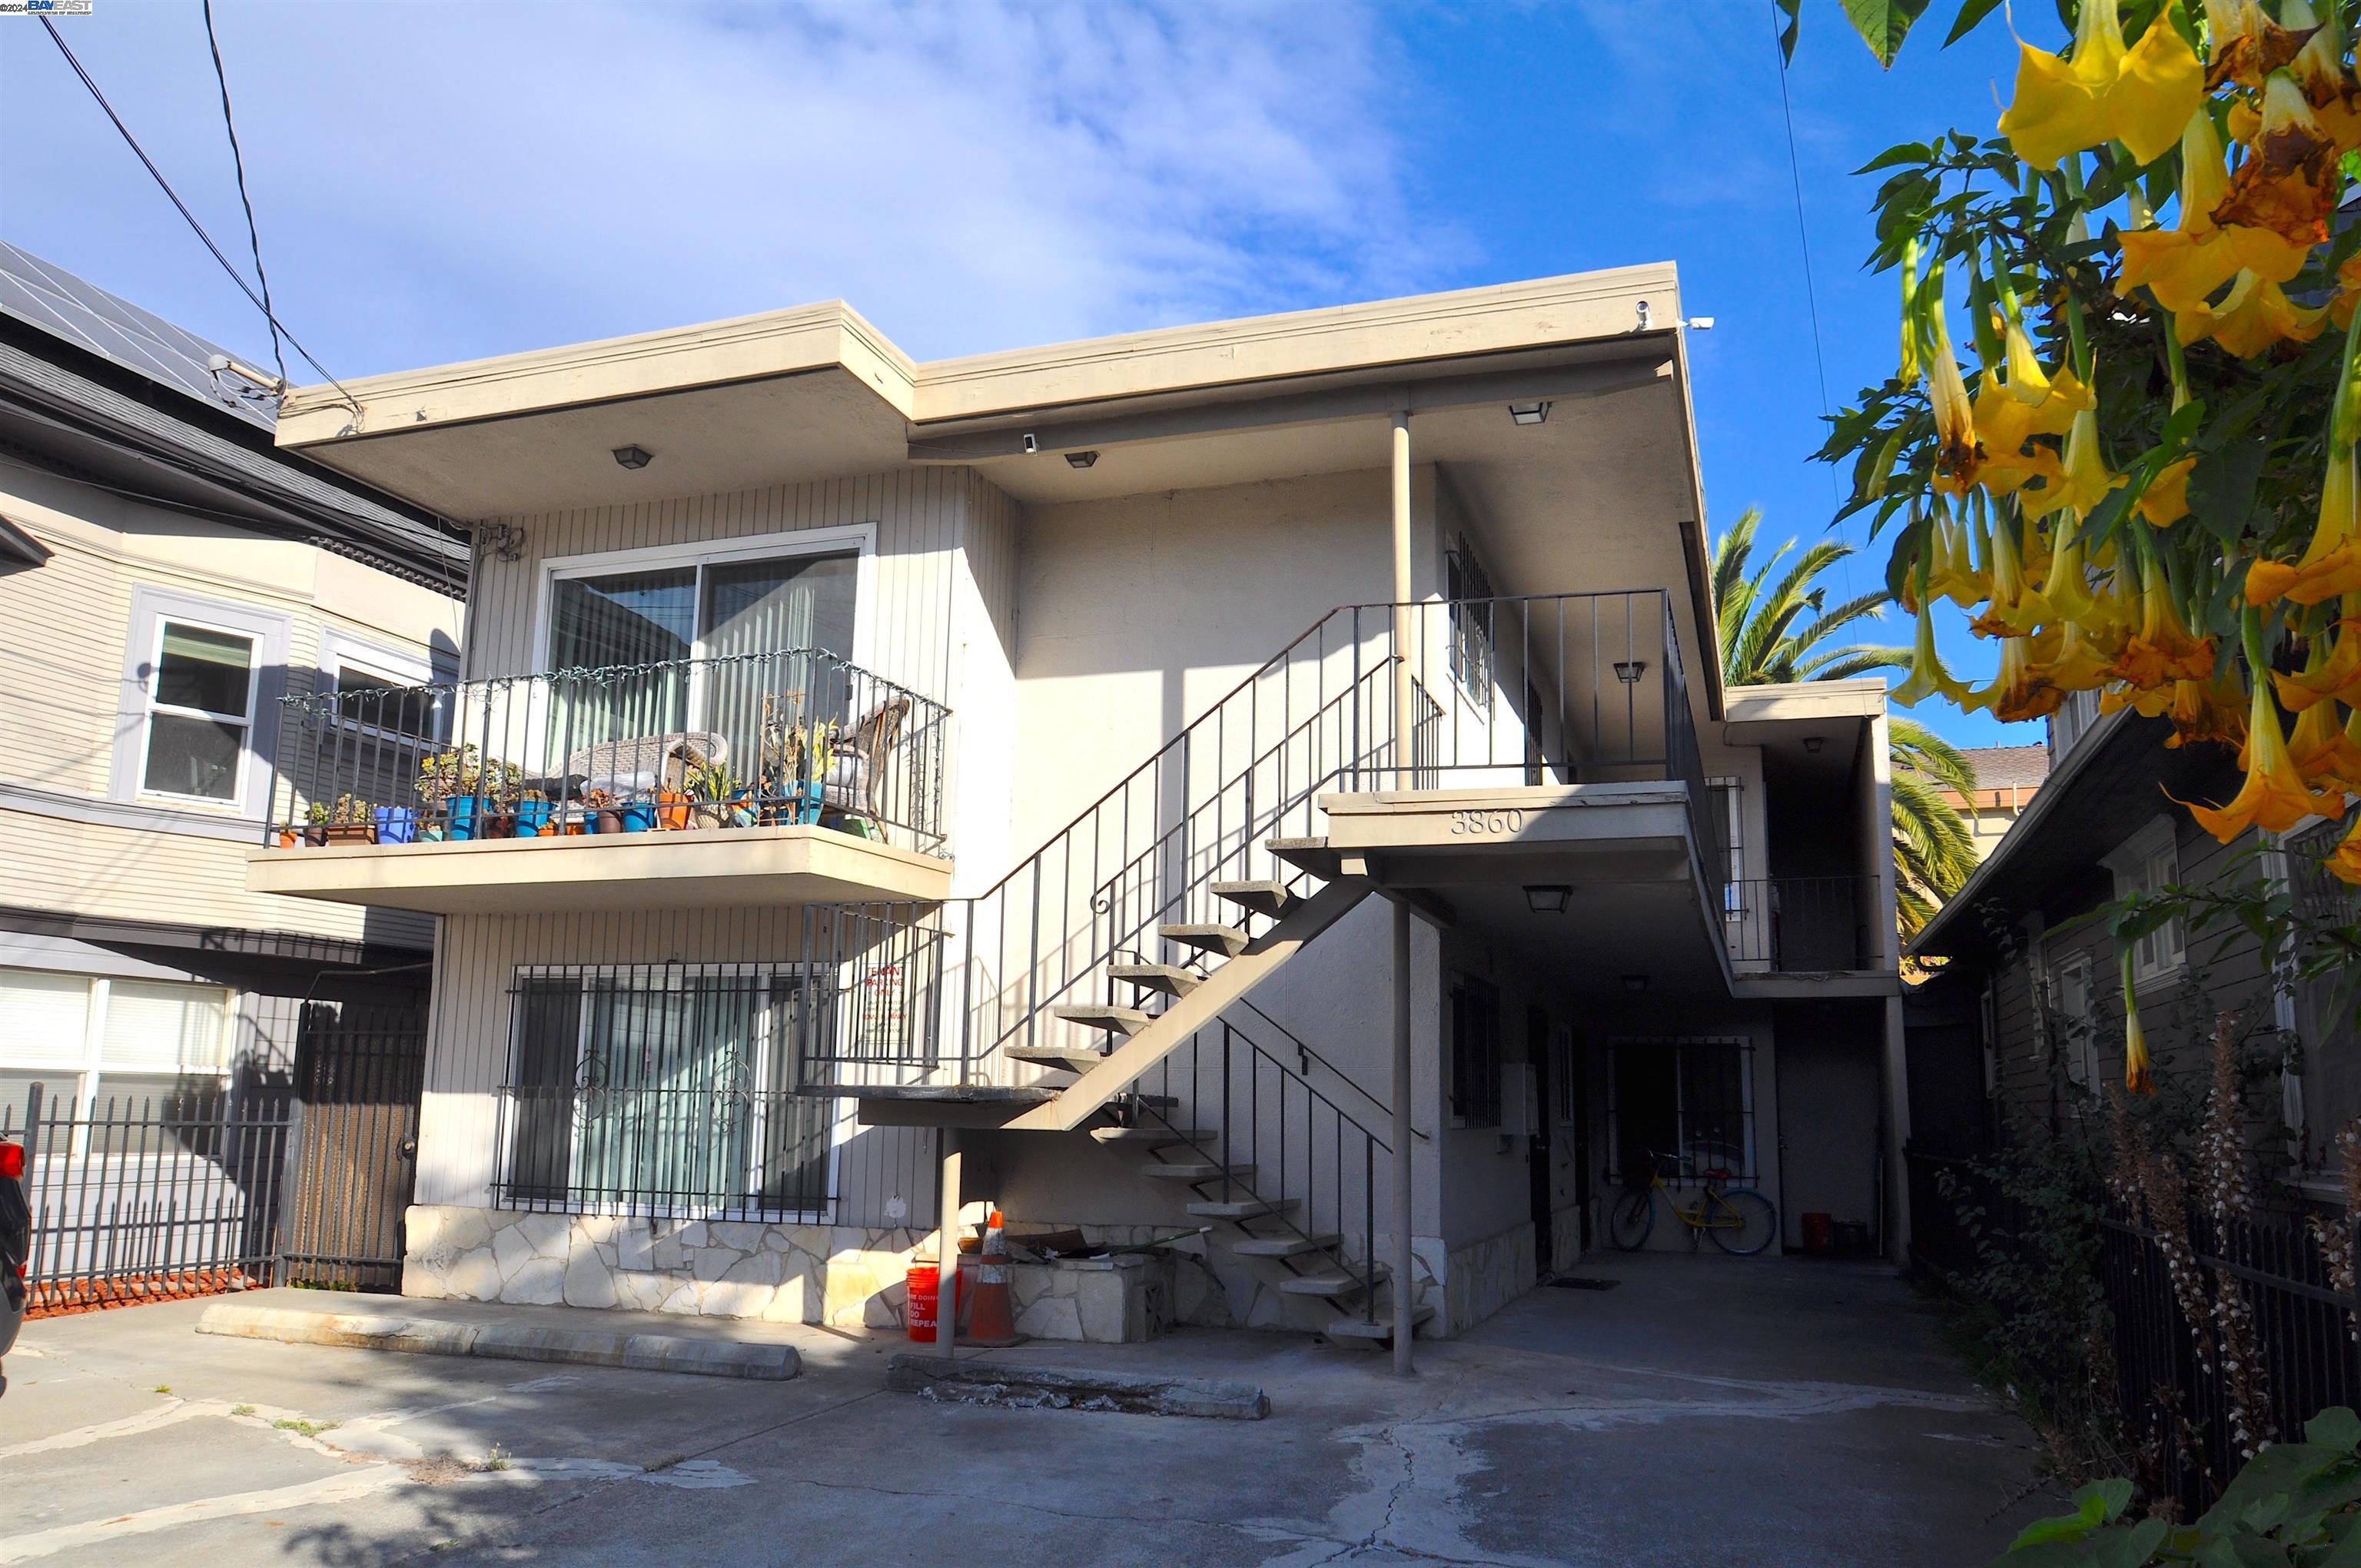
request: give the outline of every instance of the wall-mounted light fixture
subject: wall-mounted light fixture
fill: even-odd
[[[1550,401],[1539,400],[1526,403],[1511,403],[1508,407],[1513,423],[1520,426],[1537,426],[1545,422],[1552,406]]]
[[[1632,993],[1642,993],[1648,989],[1649,977],[1645,972],[1621,975],[1621,981],[1624,991]]]
[[[622,467],[628,470],[638,470],[645,468],[652,461],[653,454],[634,444],[612,449],[612,457]]]
[[[1091,468],[1099,458],[1099,453],[1095,450],[1085,450],[1068,453],[1064,455],[1071,467],[1080,470]]]
[[[1039,449],[1038,439],[1033,432],[1022,433],[1020,440],[1021,452],[1025,455],[1036,455]]]
[[[1825,738],[1818,736],[1808,736],[1803,739],[1803,745],[1807,754],[1817,755],[1825,746]]]
[[[1532,884],[1524,886],[1523,891],[1532,913],[1563,915],[1569,907],[1573,888],[1566,884]]]
[[[1616,679],[1629,685],[1636,685],[1643,675],[1647,667],[1646,661],[1618,661],[1613,664]]]

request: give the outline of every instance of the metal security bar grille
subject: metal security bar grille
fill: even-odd
[[[949,709],[819,649],[795,649],[414,686],[344,683],[343,690],[284,697],[270,830],[280,844],[361,841],[382,844],[792,825],[833,826],[930,854],[948,853],[942,796]]]
[[[1611,1176],[1627,1183],[1646,1181],[1652,1159],[1672,1180],[1701,1180],[1708,1171],[1722,1171],[1730,1180],[1750,1181],[1757,1178],[1753,1092],[1753,1046],[1738,1039],[1624,1039],[1613,1041],[1608,1083],[1608,1166]]]
[[[497,1198],[506,1207],[598,1212],[759,1219],[823,1219],[833,1199],[835,1102],[805,1094],[805,1052],[825,1047],[845,999],[833,970],[755,963],[544,969],[521,972],[512,993],[514,1032],[510,1080],[504,1084]]]
[[[0,1107],[0,1137],[23,1144],[27,1157],[26,1182],[32,1220],[32,1249],[27,1277],[35,1315],[271,1284],[274,1275],[281,1171],[293,1110],[283,1090],[245,1093],[209,1079],[184,1095],[103,1098],[85,1107],[34,1083],[22,1102]]]

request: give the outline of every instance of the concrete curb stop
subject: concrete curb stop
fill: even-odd
[[[1270,1412],[1268,1397],[1260,1387],[1252,1383],[1069,1368],[1053,1368],[976,1360],[947,1364],[938,1355],[903,1353],[888,1361],[887,1389],[919,1394],[937,1400],[1034,1408],[1041,1407],[1234,1420],[1261,1420]]]
[[[796,1351],[787,1344],[523,1324],[477,1324],[384,1313],[344,1313],[225,1303],[208,1308],[196,1327],[199,1333],[378,1350],[610,1366],[646,1371],[767,1380],[794,1378],[801,1367]]]

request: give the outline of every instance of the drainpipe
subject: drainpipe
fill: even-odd
[[[1393,686],[1396,789],[1406,790],[1412,788],[1413,712],[1411,675],[1409,663],[1412,645],[1411,589],[1410,415],[1406,409],[1391,416],[1391,520],[1394,669]]]
[[[1391,1141],[1393,1146],[1393,1364],[1396,1374],[1406,1376],[1413,1373],[1414,1286],[1412,1239],[1412,1167],[1411,1016],[1411,911],[1406,902],[1392,902],[1393,1015],[1393,1067]]]
[[[955,1359],[959,1256],[959,1218],[961,1207],[961,1159],[957,1129],[946,1126],[939,1130],[940,1152],[939,1267],[936,1343],[938,1352],[946,1361]]]

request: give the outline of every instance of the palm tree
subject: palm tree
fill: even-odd
[[[1806,549],[1773,580],[1796,542],[1784,543],[1750,575],[1748,570],[1762,514],[1750,507],[1715,544],[1713,568],[1724,684],[1730,686],[1848,678],[1883,669],[1908,667],[1907,648],[1872,644],[1825,647],[1830,636],[1850,625],[1880,618],[1891,597],[1881,591],[1827,606],[1827,590],[1813,580],[1855,552],[1843,542],[1827,539]],[[1976,787],[1971,767],[1957,749],[1912,719],[1890,718],[1888,738],[1898,922],[1905,938],[1916,934],[1966,880],[1977,864],[1972,839],[1961,815],[1942,799],[1947,789],[1969,799]]]

